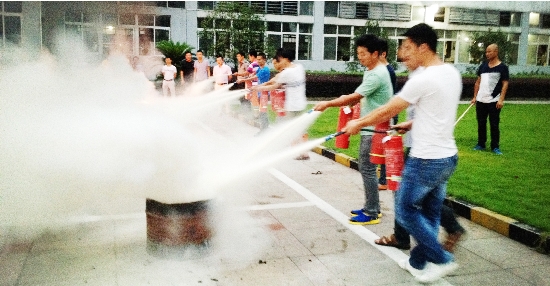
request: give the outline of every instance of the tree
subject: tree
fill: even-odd
[[[265,21],[253,8],[239,2],[227,1],[219,1],[211,12],[198,24],[202,31],[197,32],[201,41],[201,49],[204,50],[206,56],[213,56],[220,54],[227,58],[234,58],[239,51],[246,52],[253,50],[263,51],[265,47],[264,42],[264,35],[266,30]]]
[[[507,40],[507,34],[503,33],[500,29],[497,31],[492,31],[490,27],[487,32],[473,32],[473,40],[469,48],[469,52],[471,57],[470,63],[476,64],[480,64],[485,58],[485,51],[488,45],[495,43],[499,46],[499,58],[507,63],[511,62],[512,56],[512,51],[513,47],[511,42]]]
[[[161,41],[157,43],[156,47],[165,57],[169,57],[172,61],[172,63],[178,70],[181,70],[181,63],[185,58],[185,52],[190,51],[195,48],[185,43],[176,42],[170,41]]]
[[[363,27],[356,27],[354,30],[354,37],[352,40],[352,52],[354,53],[356,49],[355,43],[356,39],[365,34],[372,34],[378,37],[386,39],[388,43],[388,52],[386,57],[391,66],[395,68],[397,67],[396,58],[397,46],[397,42],[388,38],[388,34],[386,30],[382,27],[380,27],[378,21],[368,20]],[[346,64],[346,70],[352,72],[363,70],[361,66],[356,57],[354,57],[354,61],[348,62]]]

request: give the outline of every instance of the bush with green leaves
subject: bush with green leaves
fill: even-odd
[[[470,63],[475,64],[479,64],[485,60],[485,53],[487,46],[494,43],[498,45],[499,49],[499,58],[506,63],[510,63],[512,58],[512,54],[513,48],[512,44],[507,38],[507,34],[500,30],[494,31],[490,28],[485,32],[473,32],[473,40],[469,48],[469,52],[471,57]]]
[[[186,43],[182,43],[178,42],[174,43],[173,41],[161,41],[157,43],[156,47],[165,57],[169,57],[172,61],[172,63],[178,70],[181,70],[181,63],[185,58],[185,52],[190,51],[195,48],[191,46]]]

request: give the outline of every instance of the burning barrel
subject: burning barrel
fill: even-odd
[[[208,212],[208,201],[202,201],[187,203],[167,204],[150,199],[146,199],[146,206],[147,234],[147,250],[150,254],[164,256],[174,254],[179,256],[186,255],[189,249],[201,249],[207,246],[212,233],[209,223]]]

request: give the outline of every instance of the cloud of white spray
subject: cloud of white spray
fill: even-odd
[[[269,244],[268,238],[244,212],[237,211],[247,204],[242,195],[230,196],[236,191],[245,167],[266,157],[274,162],[278,152],[286,146],[314,121],[316,115],[301,121],[293,128],[285,126],[262,138],[244,138],[239,142],[226,140],[206,126],[212,116],[216,116],[228,99],[240,97],[239,92],[222,91],[205,94],[208,82],[195,85],[190,89],[191,95],[164,99],[143,73],[133,71],[126,57],[114,54],[100,64],[87,63],[85,50],[74,49],[74,41],[70,44],[60,44],[58,58],[44,52],[33,59],[20,49],[0,53],[0,155],[0,228],[16,226],[22,229],[38,230],[64,222],[66,218],[91,214],[110,214],[118,209],[104,209],[123,204],[126,197],[150,198],[166,203],[178,203],[214,199],[222,192],[233,199],[217,204],[216,214],[224,213],[217,222],[218,232],[229,231],[234,235],[219,236],[213,241],[225,246],[223,256],[243,258],[243,254],[258,255],[264,245]],[[255,165],[250,171],[259,171],[270,166],[264,163]],[[230,131],[232,126],[217,126],[217,129]],[[286,158],[295,154],[287,153]]]

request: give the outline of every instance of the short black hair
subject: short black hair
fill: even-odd
[[[358,47],[362,47],[366,49],[372,54],[377,51],[380,55],[380,41],[377,36],[376,36],[372,34],[364,34],[366,35],[362,35],[356,40],[355,41],[355,46]]]
[[[199,49],[199,51],[198,49],[196,53],[200,53],[198,52],[204,53],[202,49]]]
[[[257,51],[253,50],[252,50],[250,51],[249,51],[248,55],[250,56],[257,57],[257,53],[258,55]]]
[[[278,48],[274,56],[274,59],[278,62],[279,62],[281,58],[285,58],[289,60],[290,62],[294,61],[295,57],[295,50],[291,50],[282,48]]]
[[[218,58],[222,58],[223,61],[223,56],[221,54],[217,54],[216,56],[216,60]]]
[[[431,26],[421,23],[412,27],[406,31],[403,35],[408,38],[419,47],[422,44],[426,43],[429,48],[435,53],[437,48],[437,40],[438,38],[436,33]]]
[[[387,40],[383,38],[379,38],[379,42],[380,47],[379,48],[379,52],[380,54],[385,53],[387,54],[388,52],[388,42]]]
[[[245,55],[245,53],[241,51],[237,52],[237,55],[240,55],[244,57]]]
[[[186,51],[184,54],[184,55],[191,54],[191,51]]]
[[[260,55],[263,59],[267,59],[267,55],[265,53],[261,52],[259,52],[257,56],[258,57],[260,57]]]

